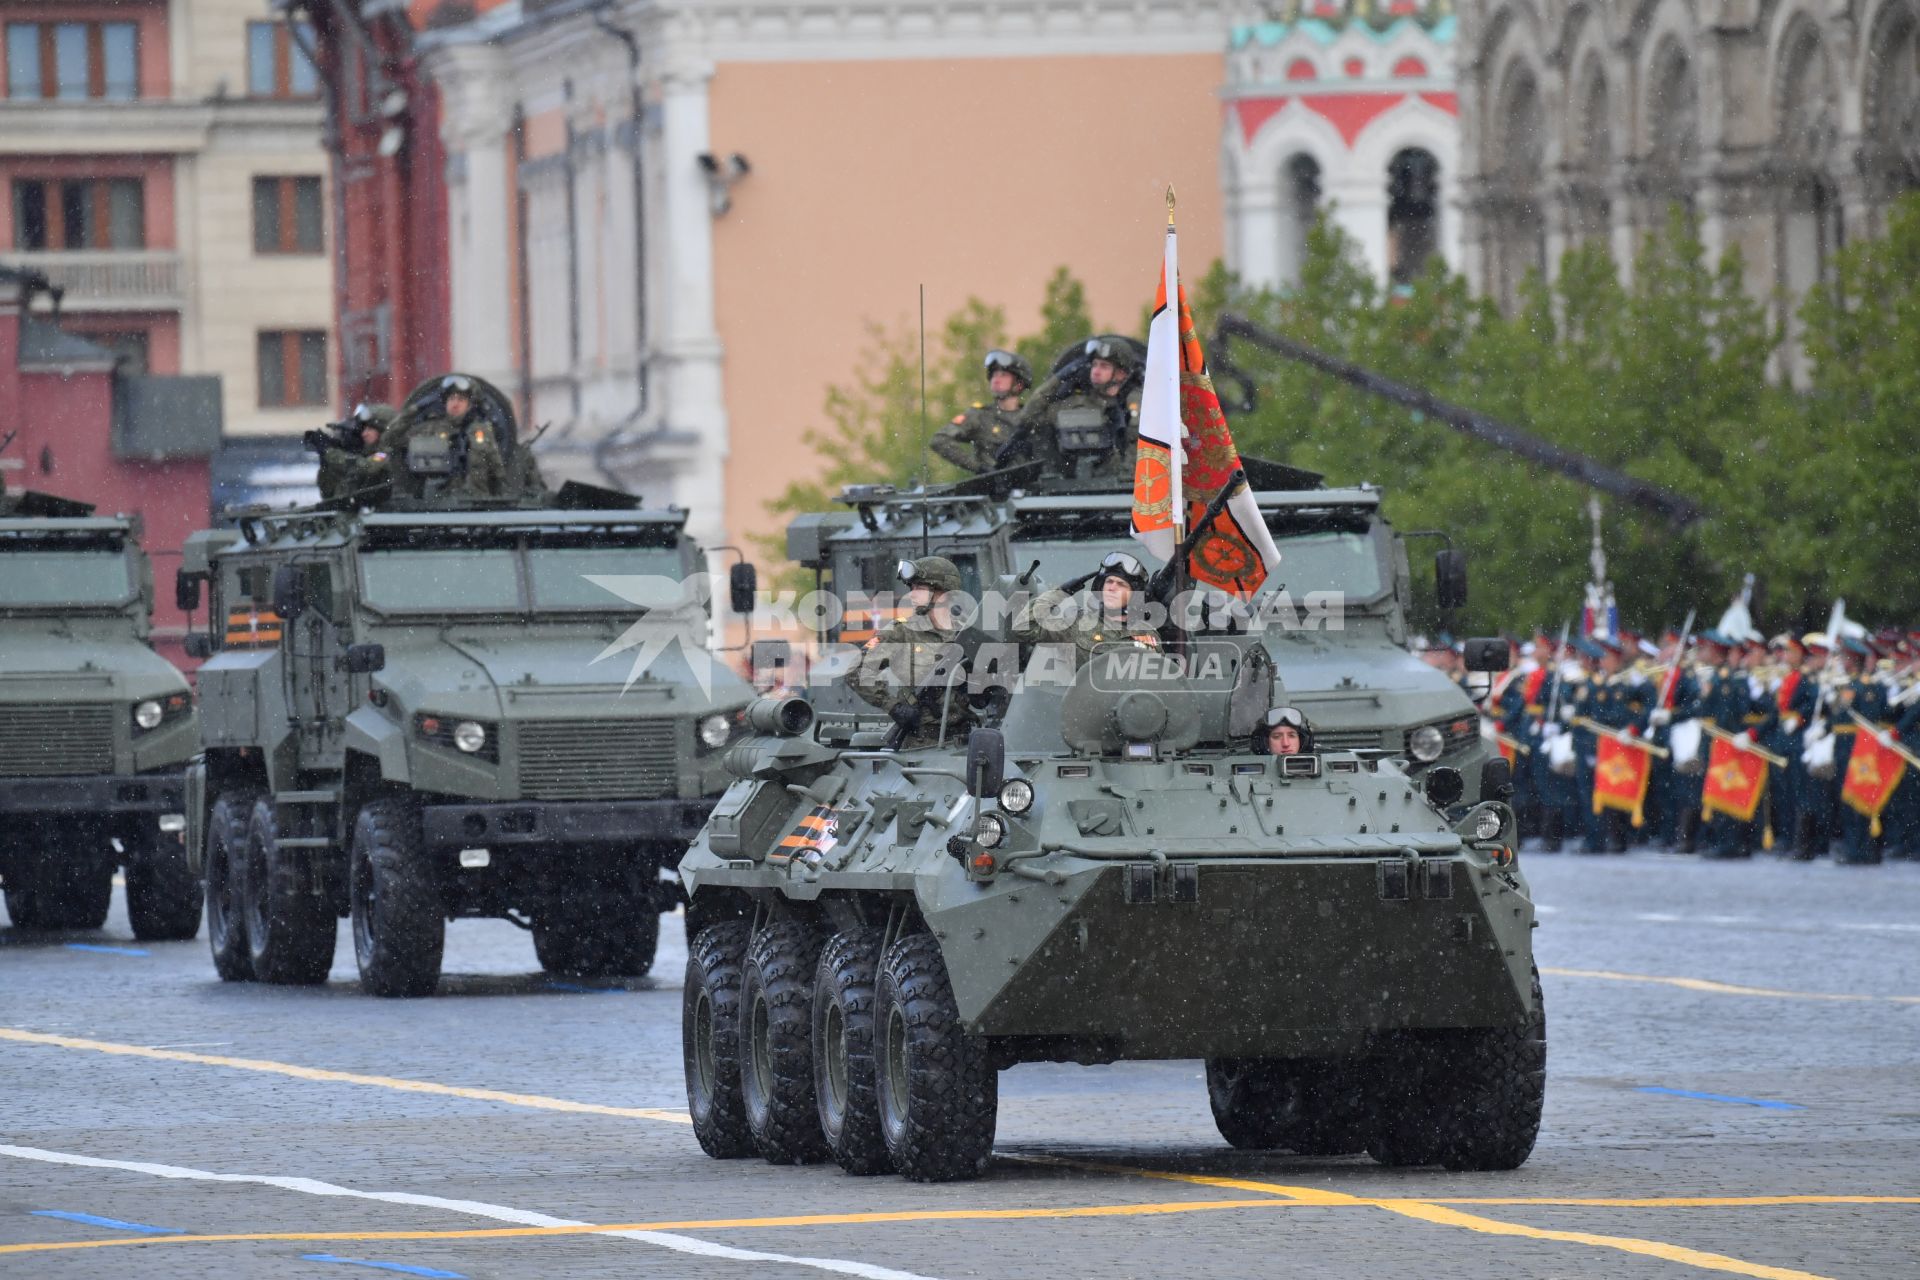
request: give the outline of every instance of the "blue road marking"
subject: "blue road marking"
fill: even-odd
[[[1784,1102],[1678,1089],[1659,1086],[1641,1086],[1637,1091],[1641,1092],[1694,1099],[1753,1106],[1774,1110],[1795,1111],[1807,1109],[1801,1105]]]
[[[151,954],[148,950],[137,948],[78,943],[65,943],[67,949],[85,952],[143,957]]]
[[[342,1264],[401,1273],[438,1280],[467,1280],[462,1274],[438,1269],[387,1262],[350,1259],[328,1254],[302,1254],[304,1260]]]
[[[626,988],[618,987],[595,987],[559,981],[550,981],[546,984],[547,989],[577,993],[604,994],[624,994],[628,993]]]
[[[50,1210],[34,1210],[31,1215],[58,1219],[113,1229],[155,1234],[184,1234],[184,1229],[163,1227],[126,1221],[77,1212]]]

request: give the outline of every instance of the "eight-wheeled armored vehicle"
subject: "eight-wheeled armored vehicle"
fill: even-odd
[[[682,1012],[687,1088],[696,1138],[716,1158],[758,1153],[776,1163],[832,1158],[853,1173],[897,1172],[921,1181],[976,1177],[986,1166],[994,1132],[998,1070],[1023,1062],[1201,1058],[1218,1129],[1233,1146],[1326,1154],[1368,1150],[1381,1162],[1492,1170],[1520,1165],[1536,1140],[1544,1080],[1544,1012],[1530,944],[1534,916],[1500,761],[1470,799],[1460,771],[1435,764],[1416,777],[1398,752],[1324,745],[1283,757],[1257,751],[1249,736],[1281,694],[1265,646],[1248,635],[1188,636],[1165,651],[1131,644],[1097,649],[1069,679],[1046,678],[1037,652],[1009,697],[987,696],[970,734],[911,752],[885,750],[884,720],[766,699],[749,708],[750,737],[726,753],[734,780],[680,866],[693,904],[721,918],[692,941]]]
[[[720,760],[751,690],[710,652],[705,552],[684,532],[685,511],[641,509],[636,499],[573,485],[552,496],[535,485],[516,497],[489,501],[449,495],[377,508],[241,513],[236,525],[190,538],[179,585],[183,605],[209,589],[211,630],[201,639],[202,751],[188,771],[189,846],[206,880],[210,945],[221,977],[307,984],[326,980],[340,917],[348,916],[363,987],[378,995],[427,995],[439,981],[446,920],[468,916],[503,917],[530,929],[541,966],[556,973],[642,975],[653,962],[661,915],[682,898],[670,872],[726,783]]]
[[[33,492],[0,497],[0,873],[8,914],[17,928],[93,929],[105,923],[116,868],[124,868],[130,922],[137,937],[150,940],[191,938],[198,929],[201,893],[182,846],[182,774],[197,741],[193,697],[184,676],[149,644],[153,576],[133,518],[96,515],[88,505]]]

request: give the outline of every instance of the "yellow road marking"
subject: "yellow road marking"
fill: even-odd
[[[1294,1201],[1269,1197],[1261,1199],[1223,1200],[1041,1208],[876,1212],[543,1227],[514,1227],[477,1229],[243,1233],[133,1237],[0,1245],[0,1255],[165,1244],[201,1244],[247,1242],[374,1242],[420,1240],[473,1240],[572,1236],[639,1231],[681,1231],[945,1221],[989,1221],[1148,1216],[1237,1209],[1272,1209],[1297,1207]]]
[[[1692,991],[1715,994],[1825,1002],[1920,1004],[1920,996],[1896,996],[1809,992],[1744,986],[1697,978],[1638,974],[1601,970],[1588,970],[1546,967],[1541,969],[1543,975],[1669,986]]]
[[[223,1056],[0,1028],[0,1040],[96,1052],[112,1055],[213,1066],[277,1075],[318,1082],[350,1084],[405,1092],[456,1097],[532,1109],[691,1124],[686,1113],[662,1109],[619,1107],[534,1095],[308,1067],[267,1060]]]
[[[1788,1207],[1804,1205],[1870,1205],[1879,1204],[1920,1205],[1920,1196],[1858,1196],[1783,1195],[1779,1196],[1614,1198],[1506,1197],[1437,1197],[1421,1199],[1421,1203],[1448,1205],[1487,1205],[1644,1208]]]
[[[1722,1255],[1640,1238],[1538,1228],[1492,1219],[1421,1200],[1364,1198],[1320,1189],[1242,1179],[1230,1179],[1044,1158],[1041,1163],[1055,1163],[1094,1171],[1128,1173],[1149,1178],[1267,1192],[1285,1197],[1290,1203],[1374,1207],[1406,1217],[1495,1236],[1510,1236],[1581,1244],[1663,1259],[1701,1268],[1767,1280],[1827,1280],[1812,1273],[1755,1263]]]

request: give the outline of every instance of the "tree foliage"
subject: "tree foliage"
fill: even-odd
[[[1331,223],[1310,232],[1300,284],[1282,293],[1242,288],[1217,264],[1188,290],[1203,335],[1224,309],[1690,497],[1709,515],[1685,531],[1615,500],[1604,500],[1603,539],[1623,617],[1648,629],[1676,623],[1693,606],[1709,626],[1749,571],[1761,580],[1759,621],[1777,627],[1818,625],[1839,593],[1853,616],[1906,622],[1920,601],[1920,559],[1908,553],[1920,476],[1914,405],[1920,405],[1920,194],[1894,206],[1885,238],[1855,242],[1839,253],[1830,283],[1811,292],[1799,314],[1807,375],[1797,388],[1777,375],[1785,351],[1766,302],[1747,295],[1737,255],[1711,260],[1694,225],[1679,211],[1641,246],[1624,280],[1603,243],[1569,250],[1548,282],[1530,278],[1509,315],[1437,264],[1409,289],[1384,290]],[[1303,367],[1239,347],[1233,358],[1259,387],[1255,408],[1230,416],[1241,452],[1319,471],[1333,484],[1379,483],[1398,528],[1446,530],[1473,558],[1474,592],[1463,626],[1553,628],[1578,610],[1589,571],[1588,494],[1584,487]],[[911,334],[876,332],[861,381],[828,396],[829,429],[808,437],[828,463],[819,481],[791,486],[775,510],[822,509],[842,482],[913,479],[921,474],[917,355]],[[979,398],[979,353],[1005,340],[1002,312],[972,300],[943,325],[928,368],[932,413]],[[1016,344],[1041,372],[1063,346],[1093,330],[1080,285],[1062,269],[1048,282],[1041,330]]]

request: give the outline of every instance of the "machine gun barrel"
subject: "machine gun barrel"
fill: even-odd
[[[1251,382],[1229,362],[1227,353],[1231,339],[1239,338],[1256,347],[1323,372],[1361,390],[1436,419],[1469,436],[1648,511],[1683,529],[1705,517],[1703,509],[1690,499],[1552,443],[1479,412],[1450,403],[1430,393],[1383,376],[1288,337],[1260,327],[1233,313],[1223,313],[1217,321],[1210,350],[1217,366],[1245,387]]]

